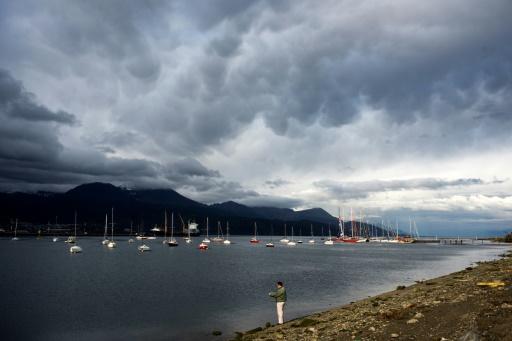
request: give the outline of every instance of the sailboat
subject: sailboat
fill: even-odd
[[[302,229],[300,228],[299,232],[300,230],[299,240],[297,240],[298,245],[299,244],[302,244],[303,243],[302,238]]]
[[[108,245],[109,241],[107,237],[108,231],[107,233],[108,227],[108,214],[105,215],[105,220],[104,235],[104,239],[102,241],[102,245]]]
[[[167,234],[167,213],[165,209],[164,214],[164,240],[161,242],[164,244],[168,243]]]
[[[110,242],[106,245],[110,248],[116,248],[117,246],[117,245],[114,240],[114,210],[112,207],[112,214],[111,219],[112,217],[111,226],[111,231],[112,233]]]
[[[332,241],[330,229],[329,227],[329,236],[328,240],[325,240],[324,243],[326,245],[332,245],[335,243]]]
[[[209,238],[209,219],[207,216],[206,223],[206,238],[203,239],[201,244],[209,244],[211,242]]]
[[[311,239],[307,242],[310,244],[314,244],[315,242],[313,231],[313,226],[311,223]]]
[[[140,238],[140,239],[137,237],[143,237],[140,235],[136,237],[138,238],[137,239],[141,240],[142,244],[138,246],[138,250],[143,253],[143,252],[147,252],[152,250],[151,249],[148,245],[146,245],[144,241],[147,238]]]
[[[134,241],[133,237],[132,239],[133,231],[133,222],[131,222],[130,225],[130,238],[128,239],[128,243],[133,243]]]
[[[76,211],[75,213],[75,235],[73,236],[68,236],[67,241],[66,239],[65,243],[74,244],[76,241]]]
[[[14,241],[16,241],[20,239],[17,236],[17,232],[18,220],[17,218],[15,224],[14,237],[11,239]],[[12,224],[11,227],[12,229]]]
[[[176,247],[179,245],[177,241],[174,237],[174,233],[173,235],[174,229],[174,216],[172,212],[171,219],[171,236],[169,241],[168,242],[168,246],[171,247]]]
[[[55,242],[59,241],[59,238],[58,238],[56,233],[55,232],[54,230],[54,237],[52,239],[53,242]],[[48,234],[50,231],[50,224],[48,221]],[[57,227],[56,225],[55,228]]]
[[[74,246],[71,246],[69,251],[72,253],[80,253],[82,252],[82,248],[81,247],[77,245],[72,245]],[[73,243],[77,242],[76,241],[77,235],[77,224],[76,219],[77,221],[77,214],[75,210],[74,225],[74,239]]]
[[[190,229],[187,229],[188,236],[185,238],[184,239],[187,244],[190,244],[192,241],[190,231]]]
[[[286,244],[289,242],[289,238],[288,240],[286,234],[287,233],[286,228],[286,222],[284,225],[284,237],[279,241],[282,243]]]
[[[341,239],[342,242],[349,243],[358,243],[360,239],[359,237],[355,236],[354,235],[354,231],[356,227],[356,224],[353,217],[353,212],[351,207],[350,211],[351,229],[351,237],[345,236]]]
[[[223,242],[224,245],[230,245],[231,243],[231,241],[229,239],[229,223],[228,221],[226,227],[227,233],[226,238]]]
[[[218,232],[217,236],[212,239],[213,242],[223,242],[224,240],[224,238],[222,236],[222,230],[221,225],[219,220],[218,222],[218,226],[217,228]]]
[[[257,238],[257,225],[255,221],[254,226],[254,236],[250,239],[250,243],[256,244],[260,242],[259,241]]]
[[[271,238],[270,242],[266,243],[266,245],[264,246],[272,248],[274,247],[273,238],[273,225],[271,225]]]
[[[293,225],[291,228],[291,240],[286,244],[289,246],[295,246],[296,244],[296,242],[294,242],[293,237],[294,233],[293,232]]]

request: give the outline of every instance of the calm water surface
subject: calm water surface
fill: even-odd
[[[78,243],[85,251],[81,254],[70,255],[67,244],[44,239],[0,240],[0,295],[1,300],[0,325],[3,340],[132,340],[136,339],[159,340],[218,340],[231,336],[234,331],[242,331],[263,325],[268,321],[275,323],[275,306],[267,294],[278,280],[285,282],[289,297],[284,318],[288,319],[323,310],[392,289],[401,284],[409,284],[416,280],[430,278],[462,269],[476,261],[496,258],[507,247],[500,245],[473,245],[455,246],[431,244],[394,245],[390,244],[337,245],[331,246],[302,244],[292,248],[277,244],[275,249],[264,248],[264,244],[250,246],[248,237],[233,237],[234,245],[212,245],[207,252],[197,250],[198,238],[191,246],[181,242],[177,249],[162,245],[161,239],[148,241],[154,251],[142,254],[137,251],[138,243],[128,244],[126,238],[118,239],[118,249],[111,250],[101,245],[101,238],[81,238]],[[211,337],[212,330],[223,330],[223,337]]]

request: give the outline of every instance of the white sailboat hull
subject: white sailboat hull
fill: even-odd
[[[80,253],[82,252],[82,248],[79,246],[75,245],[70,248],[70,253]]]

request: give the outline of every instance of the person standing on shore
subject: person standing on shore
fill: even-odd
[[[275,292],[271,292],[270,291],[269,296],[275,298],[276,302],[277,310],[278,323],[283,325],[283,322],[284,306],[287,300],[287,297],[286,290],[281,281],[277,281],[277,289]]]

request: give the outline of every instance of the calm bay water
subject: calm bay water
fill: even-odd
[[[2,262],[0,269],[0,326],[3,340],[169,340],[176,339],[219,340],[231,336],[234,331],[242,331],[263,325],[267,320],[275,324],[275,305],[267,295],[278,279],[286,283],[289,299],[284,318],[289,319],[341,305],[351,301],[392,289],[401,284],[409,284],[416,280],[430,278],[462,269],[476,261],[496,258],[507,247],[492,244],[455,246],[431,244],[396,245],[375,243],[359,245],[344,244],[331,246],[302,244],[292,248],[277,244],[275,249],[265,248],[264,244],[250,245],[248,236],[231,238],[236,244],[228,246],[212,245],[205,253],[197,250],[198,238],[190,246],[180,240],[180,247],[172,248],[161,244],[162,239],[148,241],[154,251],[142,254],[137,251],[138,243],[129,244],[126,237],[118,239],[118,249],[111,250],[101,245],[101,238],[81,238],[78,243],[85,251],[81,254],[69,255],[69,246],[61,241],[54,244],[50,239],[0,240],[0,255]],[[212,330],[223,330],[223,336],[219,338],[211,335]]]

